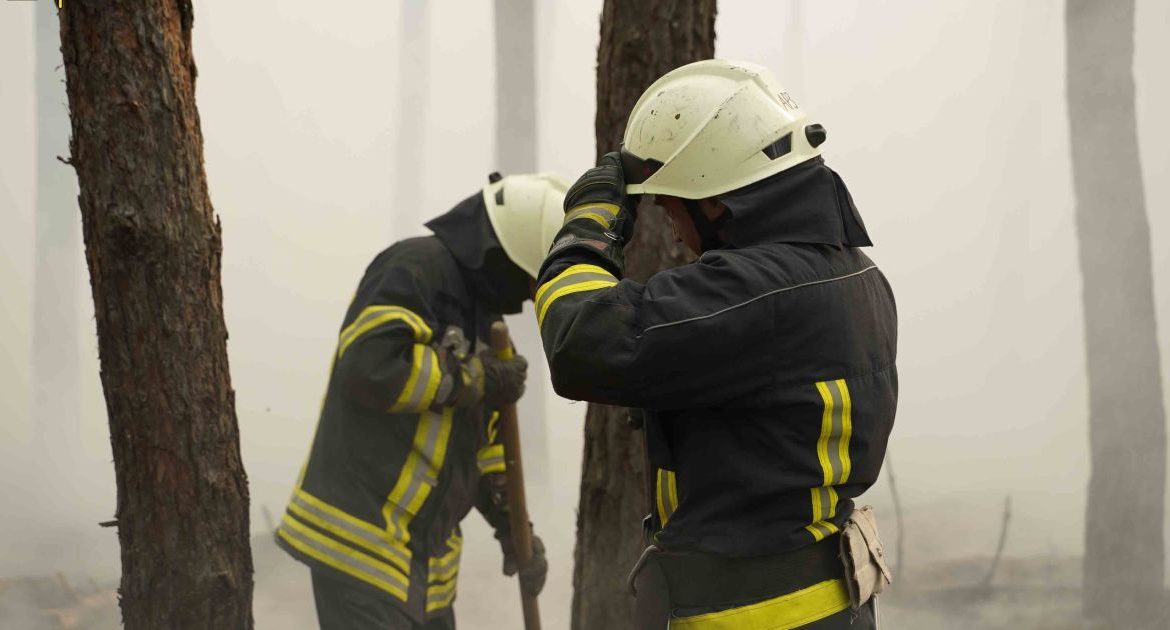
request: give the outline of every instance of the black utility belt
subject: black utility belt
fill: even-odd
[[[791,552],[755,557],[734,558],[699,552],[666,551],[655,547],[648,548],[639,564],[657,564],[665,578],[671,603],[675,607],[697,607],[725,605],[730,603],[760,601],[800,590],[823,581],[844,578],[844,569],[840,555],[840,541],[837,533],[814,544]]]

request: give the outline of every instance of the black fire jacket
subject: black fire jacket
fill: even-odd
[[[847,190],[837,175],[817,158],[784,173],[720,197],[733,214],[726,228],[728,246],[704,253],[696,262],[658,273],[642,284],[623,278],[621,240],[610,232],[619,209],[606,204],[572,212],[542,267],[536,299],[537,316],[556,391],[568,398],[647,409],[646,438],[654,480],[652,516],[657,544],[666,549],[697,550],[737,557],[779,553],[808,545],[838,531],[851,512],[855,498],[876,482],[894,420],[897,396],[895,303],[891,289],[878,267],[855,246],[871,244]]]
[[[462,542],[459,524],[474,504],[502,536],[507,536],[507,511],[485,475],[504,472],[503,446],[497,441],[496,414],[480,409],[456,409],[435,403],[442,375],[439,355],[446,350],[445,340],[466,339],[465,351],[473,352],[485,348],[489,327],[501,310],[516,308],[527,293],[527,275],[507,263],[476,194],[429,225],[437,236],[403,240],[379,254],[367,268],[342,324],[314,442],[277,533],[277,543],[297,559],[330,576],[396,604],[419,624],[445,613],[454,600]],[[507,288],[517,285],[524,291],[517,296]]]

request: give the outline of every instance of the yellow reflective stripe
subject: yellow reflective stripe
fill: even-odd
[[[668,489],[668,495],[670,503],[670,510],[672,514],[678,508],[677,481],[677,477],[675,471],[667,471]]]
[[[287,509],[299,519],[327,532],[344,541],[373,552],[392,562],[405,574],[409,574],[411,553],[409,549],[397,543],[386,530],[380,529],[348,515],[343,518],[338,517],[339,510],[330,506],[332,511],[328,511],[318,506],[323,505],[318,499],[316,504],[306,501],[303,496],[295,494]]]
[[[836,516],[838,496],[834,486],[845,483],[851,471],[851,462],[849,454],[849,444],[851,437],[851,417],[852,405],[846,380],[840,379],[832,381],[816,382],[816,386],[823,403],[820,434],[817,444],[817,455],[822,471],[822,485],[811,489],[812,523],[806,527],[817,542],[838,531],[838,527],[828,520]]]
[[[584,212],[571,217],[566,217],[565,223],[571,220],[574,220],[580,218],[586,218],[594,221],[608,229],[609,225],[609,219],[598,214],[590,212]]]
[[[418,412],[428,409],[434,401],[434,397],[441,379],[441,371],[437,352],[428,346],[420,344],[414,344],[411,371],[406,382],[395,403],[390,407],[389,412]]]
[[[665,505],[663,499],[663,481],[662,470],[658,469],[655,478],[655,499],[658,512],[660,528],[664,526],[667,519]]]
[[[833,484],[832,467],[828,458],[828,442],[831,434],[834,403],[826,382],[817,382],[816,386],[822,398],[823,408],[821,432],[817,444],[817,454],[822,468],[823,480],[823,485]]]
[[[430,491],[438,482],[438,476],[445,459],[453,418],[453,408],[444,408],[441,413],[427,411],[420,414],[412,446],[397,480],[383,508],[383,514],[388,528],[397,540],[406,545],[410,539],[409,524],[429,495]]]
[[[586,281],[570,285],[560,288],[548,295],[547,301],[543,305],[539,311],[538,316],[538,326],[541,326],[546,315],[552,304],[558,299],[566,295],[588,291],[592,291],[610,287],[617,284],[617,279],[611,280],[598,280]]]
[[[450,606],[454,599],[456,594],[456,581],[453,580],[447,583],[429,586],[427,590],[426,612],[430,612]]]
[[[344,329],[339,336],[338,353],[338,359],[342,356],[350,345],[363,335],[376,328],[392,321],[402,321],[411,329],[414,340],[419,343],[428,344],[434,333],[421,317],[408,309],[396,306],[380,305],[366,307],[351,324]]]
[[[453,532],[451,538],[446,542],[450,551],[442,556],[429,559],[428,564],[428,583],[446,582],[457,575],[458,571],[462,545],[462,538]]]
[[[787,630],[807,625],[844,610],[850,605],[849,596],[845,583],[840,579],[825,581],[791,593],[753,604],[727,610],[671,620],[669,628],[677,630],[737,630],[747,628],[766,628],[770,630]]]
[[[565,215],[563,225],[579,218],[588,218],[597,222],[604,227],[608,229],[612,220],[616,218],[620,210],[617,205],[609,203],[598,203],[578,206]]]
[[[477,466],[481,474],[505,472],[506,468],[504,448],[503,444],[493,444],[479,449],[477,453]]]
[[[610,273],[603,268],[596,265],[588,264],[576,264],[567,268],[550,280],[541,285],[538,289],[534,297],[534,302],[538,304],[542,302],[546,293],[555,285],[559,282],[569,277],[585,273],[590,274],[603,274],[610,277],[614,277]]]
[[[841,467],[839,483],[843,484],[848,481],[851,471],[851,460],[849,454],[849,446],[852,431],[851,420],[852,402],[846,381],[842,379],[836,382],[842,399],[842,423],[841,436],[839,444],[839,455]]]
[[[676,478],[675,472],[665,469],[658,469],[656,475],[656,485],[655,498],[658,511],[660,527],[664,527],[672,516],[678,505]]]
[[[394,567],[381,562],[309,528],[286,514],[277,532],[280,537],[292,547],[312,558],[326,565],[379,588],[390,593],[402,601],[406,602],[409,579]]]
[[[498,436],[498,423],[500,419],[500,415],[498,411],[493,411],[489,419],[487,427],[488,441],[494,443]]]

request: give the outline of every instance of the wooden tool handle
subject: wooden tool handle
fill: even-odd
[[[528,564],[532,558],[532,536],[527,509],[516,404],[504,404],[500,409],[499,431],[505,454],[505,472],[510,525],[514,551],[519,568]],[[491,348],[498,358],[509,360],[514,354],[506,323],[500,321],[492,324],[490,332]],[[525,630],[540,630],[539,608],[536,596],[525,594],[522,588],[521,593]]]

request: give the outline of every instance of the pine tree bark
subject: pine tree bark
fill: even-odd
[[[1084,570],[1084,612],[1088,618],[1104,621],[1109,627],[1142,628],[1164,627],[1164,569],[1163,512],[1166,471],[1166,436],[1153,293],[1150,238],[1139,155],[1133,70],[1134,42],[1134,0],[1068,0],[1066,4],[1067,83],[1080,264],[1082,276],[1089,389],[1091,473],[1088,492]]]
[[[226,350],[227,335],[222,310],[220,227],[207,194],[201,132],[194,91],[196,72],[191,49],[192,6],[187,0],[128,0],[85,2],[67,0],[59,14],[68,98],[72,121],[71,159],[78,173],[83,232],[95,306],[102,381],[109,418],[118,495],[116,516],[122,563],[120,594],[124,626],[129,629],[251,628],[252,564],[249,542],[248,489],[242,462]]]
[[[586,413],[585,440],[575,556],[572,625],[574,629],[607,628],[617,630],[633,627],[633,600],[626,587],[626,576],[643,549],[642,518],[649,513],[645,490],[642,434],[629,428],[625,409],[591,404]],[[646,87],[665,73],[686,63],[714,57],[716,0],[646,0],[642,2],[606,0],[602,11],[598,54],[596,119],[597,157],[620,146],[627,116]],[[661,210],[645,206],[640,210],[634,238],[627,250],[627,277],[643,282],[656,272],[686,262],[690,257],[683,247],[674,243],[670,227]]]

